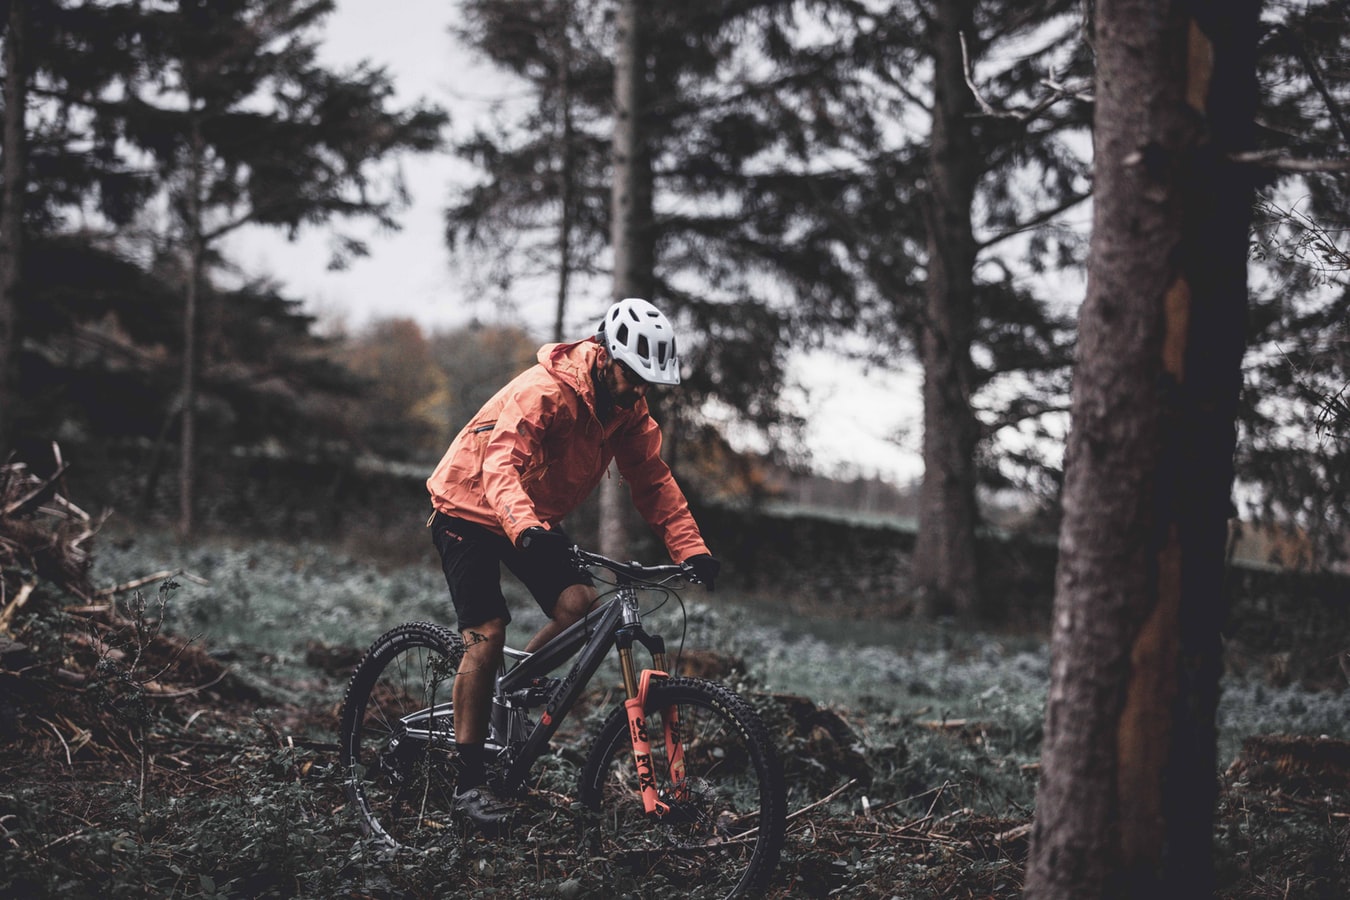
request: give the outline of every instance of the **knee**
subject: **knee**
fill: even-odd
[[[593,588],[585,585],[574,585],[564,590],[559,597],[552,616],[554,622],[563,627],[570,625],[582,618],[591,608],[596,598],[596,594]]]
[[[479,625],[468,628],[462,630],[461,635],[465,643],[466,653],[488,653],[499,654],[504,646],[506,625],[503,619],[494,619]]]

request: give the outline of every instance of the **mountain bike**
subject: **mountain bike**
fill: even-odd
[[[494,756],[489,779],[500,797],[525,797],[532,767],[549,751],[552,738],[612,649],[616,651],[626,699],[608,714],[581,766],[578,788],[578,852],[624,872],[639,882],[697,886],[709,896],[735,896],[763,891],[777,863],[784,841],[786,795],[781,763],[758,713],[742,698],[722,683],[668,674],[665,640],[643,628],[643,600],[664,599],[696,580],[688,566],[621,562],[573,547],[574,561],[608,589],[589,614],[531,654],[507,647],[495,683],[487,746]],[[393,628],[375,641],[355,670],[343,701],[339,740],[346,791],[366,835],[383,847],[424,849],[469,840],[469,826],[453,808],[457,768],[451,691],[465,649],[460,635],[440,624],[411,622]],[[639,669],[634,650],[640,645],[651,657],[651,667]],[[550,675],[575,656],[575,662],[560,678]]]

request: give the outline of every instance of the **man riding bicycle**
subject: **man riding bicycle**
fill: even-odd
[[[435,510],[429,522],[467,649],[453,687],[454,729],[462,767],[458,777],[456,804],[483,830],[498,831],[510,817],[510,807],[492,794],[487,782],[486,738],[494,678],[500,666],[510,614],[500,588],[501,562],[526,585],[550,621],[524,647],[534,652],[590,610],[598,597],[590,577],[573,566],[561,520],[591,494],[613,460],[629,485],[635,507],[662,540],[674,562],[687,562],[710,590],[720,567],[704,542],[684,495],[660,455],[661,433],[644,400],[651,385],[677,385],[681,378],[674,334],[668,319],[645,299],[628,298],[611,305],[593,338],[541,347],[536,364],[503,387],[459,433],[426,483]]]

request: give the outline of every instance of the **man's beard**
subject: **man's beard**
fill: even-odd
[[[603,370],[597,366],[592,368],[592,379],[595,391],[597,413],[602,423],[607,422],[613,414],[615,409],[631,410],[641,398],[639,394],[634,391],[619,393],[612,389],[609,382],[613,376],[611,370]]]

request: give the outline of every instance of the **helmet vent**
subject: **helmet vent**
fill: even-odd
[[[680,369],[676,343],[670,321],[648,301],[638,298],[626,298],[613,304],[603,318],[596,336],[609,352],[611,357],[628,366],[644,380],[651,384],[672,385],[680,383]]]

